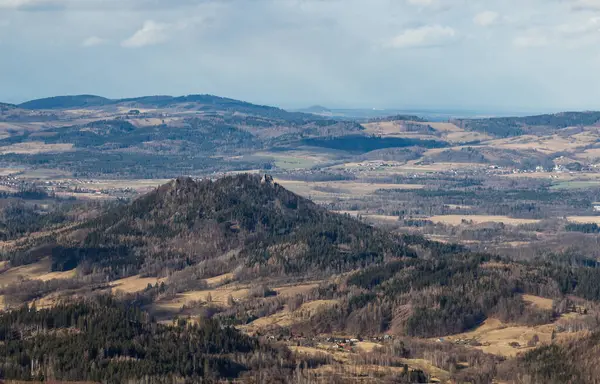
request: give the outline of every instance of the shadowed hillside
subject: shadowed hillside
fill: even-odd
[[[135,201],[129,206],[117,208],[98,218],[80,225],[76,231],[62,237],[52,252],[53,269],[59,271],[72,269],[78,266],[91,273],[107,274],[113,278],[141,273],[162,275],[168,269],[177,270],[204,260],[213,259],[233,250],[239,251],[238,257],[230,262],[231,271],[238,266],[256,267],[256,273],[277,275],[304,274],[310,271],[321,274],[340,272],[384,261],[386,257],[412,256],[401,238],[344,216],[332,213],[272,182],[270,178],[256,175],[241,175],[212,181],[194,181],[188,178],[180,178]],[[12,263],[31,262],[28,252],[13,254]]]

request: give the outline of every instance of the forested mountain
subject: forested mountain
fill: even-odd
[[[574,366],[582,350],[575,344],[547,345],[509,362],[514,368],[501,370],[503,361],[478,352],[466,352],[449,345],[418,344],[415,340],[458,334],[476,328],[491,317],[508,324],[531,327],[553,323],[577,305],[581,313],[572,326],[595,331],[600,323],[591,309],[600,299],[600,269],[595,261],[581,257],[520,260],[469,251],[461,246],[431,242],[419,236],[399,235],[373,227],[348,216],[333,213],[281,187],[268,176],[243,174],[208,181],[179,178],[130,203],[117,205],[94,218],[71,225],[54,235],[31,237],[3,255],[13,267],[49,258],[54,272],[76,269],[76,278],[63,281],[18,280],[0,291],[9,303],[28,302],[61,289],[74,292],[102,292],[108,282],[135,274],[165,280],[114,302],[101,297],[37,312],[25,309],[0,316],[0,334],[4,374],[12,378],[56,378],[115,382],[124,378],[181,376],[191,378],[208,374],[220,377],[236,376],[266,364],[279,370],[293,369],[286,351],[267,347],[220,324],[244,327],[258,319],[295,310],[310,302],[332,303],[290,322],[265,329],[273,340],[301,334],[303,341],[326,333],[379,337],[384,334],[407,338],[407,345],[385,345],[392,357],[421,359],[423,348],[436,351],[440,367],[455,372],[458,382],[486,383],[493,377],[512,379],[520,375],[556,383],[566,377],[592,377],[592,365]],[[203,322],[199,327],[179,323],[173,328],[155,324],[150,317],[157,313],[153,304],[190,291],[205,293],[206,301],[192,302],[181,314],[198,314]],[[214,304],[205,279],[224,274],[239,284],[249,286],[247,296]],[[319,280],[311,290],[289,296],[280,295],[267,285]],[[556,304],[550,308],[533,306],[523,299],[524,295],[553,299]],[[471,364],[459,370],[457,361],[448,358],[457,352]],[[559,360],[567,373],[561,373],[551,363]],[[584,340],[591,347],[597,345],[596,335]],[[87,356],[85,362],[70,358],[75,355]],[[247,353],[255,356],[258,350],[262,359],[246,358]],[[62,357],[54,356],[53,351],[60,351]]]
[[[72,96],[60,96],[28,101],[18,105],[20,108],[33,110],[56,109],[87,108],[112,106],[117,107],[166,109],[167,108],[180,108],[188,110],[209,111],[230,111],[273,118],[279,118],[291,120],[307,120],[315,117],[313,116],[296,112],[288,112],[282,109],[274,107],[254,104],[238,100],[210,95],[191,95],[175,97],[162,95],[120,99],[108,99],[103,97],[91,95],[76,95]]]
[[[52,109],[58,109],[77,108],[98,106],[102,106],[111,103],[111,100],[99,96],[91,95],[75,95],[73,96],[58,96],[47,98],[33,100],[22,103],[18,105],[20,108],[33,110]]]
[[[107,383],[141,382],[152,383],[170,383],[181,377],[191,381],[235,378],[252,369],[279,370],[292,368],[293,364],[287,351],[260,345],[256,339],[247,336],[230,327],[223,327],[215,320],[204,320],[201,325],[188,324],[184,321],[168,325],[158,324],[136,306],[105,296],[94,299],[66,304],[43,310],[25,307],[0,316],[0,377],[24,380],[82,380]]]
[[[241,175],[212,181],[208,180],[196,182],[190,179],[180,178],[135,201],[129,206],[116,208],[96,219],[83,223],[70,235],[63,236],[52,248],[53,269],[57,271],[69,270],[77,267],[90,273],[101,274],[116,278],[140,273],[163,276],[167,270],[181,269],[205,260],[215,259],[235,249],[239,255],[226,267],[232,270],[239,266],[255,267],[255,274],[269,274],[273,276],[304,275],[310,272],[329,275],[384,261],[388,257],[415,257],[401,238],[346,217],[331,213],[309,201],[284,189],[266,177],[262,179],[257,175]],[[32,262],[31,252],[15,252],[11,257],[13,264]],[[46,256],[38,253],[37,258]]]
[[[521,117],[509,117],[478,119],[463,119],[451,120],[456,124],[461,127],[468,130],[480,132],[499,137],[504,137],[519,136],[525,134],[549,134],[557,130],[568,127],[591,126],[598,124],[600,121],[600,112],[564,112],[560,113]]]

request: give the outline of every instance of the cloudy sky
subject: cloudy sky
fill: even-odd
[[[128,97],[142,95],[208,93],[287,107],[297,107],[318,104],[335,107],[418,108],[447,108],[526,111],[600,108],[600,0],[0,0],[0,100],[15,102],[50,95],[91,93],[111,97]]]

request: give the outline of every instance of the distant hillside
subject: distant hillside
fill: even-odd
[[[92,95],[74,95],[72,96],[59,96],[34,100],[28,101],[18,105],[20,108],[33,110],[50,109],[59,109],[78,108],[100,106],[110,104],[112,101],[103,97]]]
[[[418,116],[414,115],[395,115],[391,116],[381,117],[372,118],[367,120],[367,123],[385,122],[404,121],[423,122],[427,121],[423,119]]]
[[[480,132],[499,137],[504,137],[519,136],[525,134],[548,134],[555,130],[569,127],[584,126],[592,126],[600,123],[600,112],[565,112],[561,113],[522,117],[509,117],[478,119],[460,119],[452,120],[451,122],[462,128],[467,130]]]
[[[331,110],[325,107],[319,105],[315,105],[307,108],[300,109],[296,112],[308,113],[315,114],[331,114],[332,112]]]
[[[425,140],[410,138],[382,137],[354,135],[344,135],[346,136],[333,137],[311,138],[303,140],[304,145],[347,151],[361,154],[377,150],[388,148],[396,148],[411,147],[415,146],[429,148],[440,148],[447,147],[448,143],[442,141],[432,140]]]
[[[16,105],[7,103],[0,103],[0,111],[8,110],[17,108]]]
[[[228,272],[237,266],[255,269],[274,276],[337,273],[370,264],[383,262],[385,255],[408,256],[413,255],[400,238],[347,217],[331,213],[309,201],[258,175],[241,175],[212,181],[195,181],[183,177],[163,186],[127,206],[117,208],[94,220],[82,224],[73,234],[60,239],[52,251],[53,270],[69,270],[84,264],[90,272],[105,274],[113,278],[137,274],[164,274],[168,270],[176,270],[206,260],[212,260],[236,249],[239,253],[238,259],[231,261]],[[15,264],[28,258],[27,254],[17,254],[12,258]],[[123,242],[124,237],[131,239]]]
[[[20,108],[35,110],[44,109],[62,109],[106,106],[111,105],[116,106],[120,105],[135,108],[173,108],[180,107],[186,109],[233,111],[240,113],[258,114],[264,116],[301,119],[307,119],[311,116],[295,112],[288,112],[282,109],[274,107],[254,104],[233,99],[205,94],[201,94],[175,97],[166,95],[146,96],[133,98],[115,99],[108,99],[100,96],[86,95],[59,96],[28,101],[19,105]]]

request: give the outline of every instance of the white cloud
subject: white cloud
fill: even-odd
[[[434,5],[435,1],[436,0],[407,0],[409,4],[413,5],[422,6],[429,6]]]
[[[104,44],[108,41],[107,40],[96,36],[91,36],[86,39],[82,42],[82,46],[85,47],[92,47]]]
[[[404,48],[427,47],[442,45],[456,38],[457,32],[452,28],[447,26],[435,25],[429,25],[413,29],[407,29],[389,41],[388,46],[396,48]]]
[[[569,1],[572,3],[572,8],[576,10],[600,10],[600,0],[573,0]]]
[[[549,46],[550,42],[548,37],[542,34],[536,33],[530,33],[522,36],[518,36],[513,40],[513,44],[518,47],[523,48],[533,48]]]
[[[16,10],[39,9],[50,9],[59,8],[65,5],[65,1],[57,0],[0,0],[0,9]]]
[[[474,16],[473,21],[475,24],[484,27],[490,26],[496,23],[499,17],[499,13],[492,11],[484,11]]]
[[[561,35],[567,37],[573,36],[573,37],[587,34],[592,33],[600,33],[600,17],[593,17],[584,22],[580,22],[567,24],[562,24],[556,27],[556,31]]]
[[[164,43],[168,40],[170,30],[172,29],[172,25],[165,23],[159,23],[152,20],[146,20],[143,25],[142,28],[137,31],[130,37],[121,43],[122,46],[128,48],[136,48]]]

